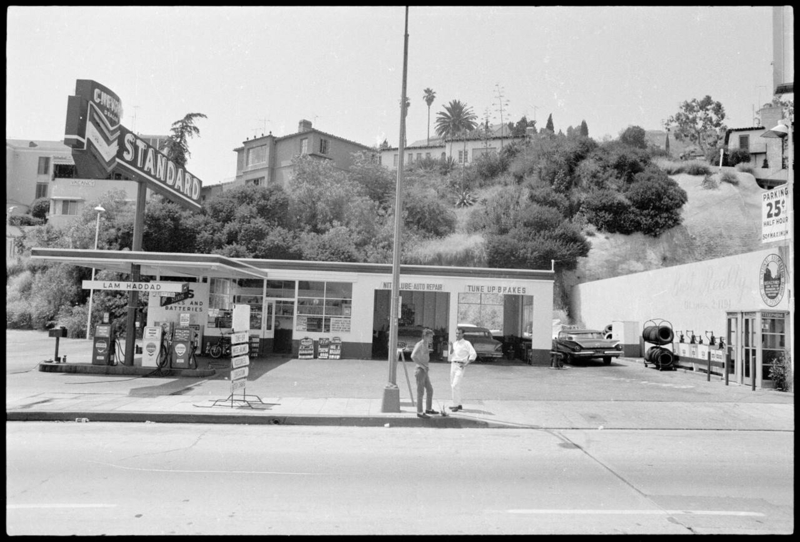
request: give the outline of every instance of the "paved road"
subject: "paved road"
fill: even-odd
[[[664,431],[567,431],[479,429],[452,431],[426,429],[334,428],[161,424],[50,424],[33,422],[7,424],[7,530],[11,535],[302,534],[754,534],[793,532],[793,434],[784,432]]]

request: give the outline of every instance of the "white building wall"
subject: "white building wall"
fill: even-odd
[[[638,321],[640,331],[645,321],[653,319],[668,320],[676,330],[694,330],[697,335],[705,337],[705,331],[713,331],[716,336],[723,336],[726,326],[726,311],[789,310],[787,287],[780,302],[770,308],[761,297],[762,264],[769,255],[780,255],[786,267],[790,264],[785,250],[775,247],[744,254],[579,284],[572,289],[571,313],[581,326],[599,330],[615,321]]]

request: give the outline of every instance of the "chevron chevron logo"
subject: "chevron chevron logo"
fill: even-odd
[[[85,141],[85,145],[84,149],[90,151],[101,164],[108,174],[112,171],[116,165],[116,157],[118,150],[118,140],[120,132],[120,125],[112,128],[103,114],[91,101],[88,105],[88,117],[86,125]]]

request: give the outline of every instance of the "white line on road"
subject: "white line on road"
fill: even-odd
[[[564,514],[575,515],[573,514],[598,515],[704,515],[737,516],[749,516],[764,517],[763,513],[744,511],[717,511],[695,510],[655,510],[651,509],[645,510],[586,510],[564,509],[511,509],[504,512],[516,514]]]
[[[50,508],[109,508],[116,507],[116,504],[84,504],[70,503],[62,504],[54,503],[52,504],[7,504],[7,509],[27,509]]]

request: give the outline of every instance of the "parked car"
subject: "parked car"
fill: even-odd
[[[584,359],[601,358],[606,365],[610,364],[612,358],[619,358],[622,354],[622,348],[619,342],[615,340],[605,339],[603,331],[587,329],[562,329],[553,341],[553,351],[561,353],[567,362],[572,362],[577,359]]]
[[[464,330],[464,339],[470,341],[477,354],[477,360],[484,361],[498,359],[504,356],[502,343],[494,338],[492,332],[487,328],[476,326],[469,324],[458,324],[458,329]]]
[[[397,348],[402,350],[406,360],[410,360],[410,356],[417,342],[419,342],[422,338],[423,326],[400,326],[398,329],[398,337]],[[433,344],[431,344],[429,348],[429,352],[433,352]]]

